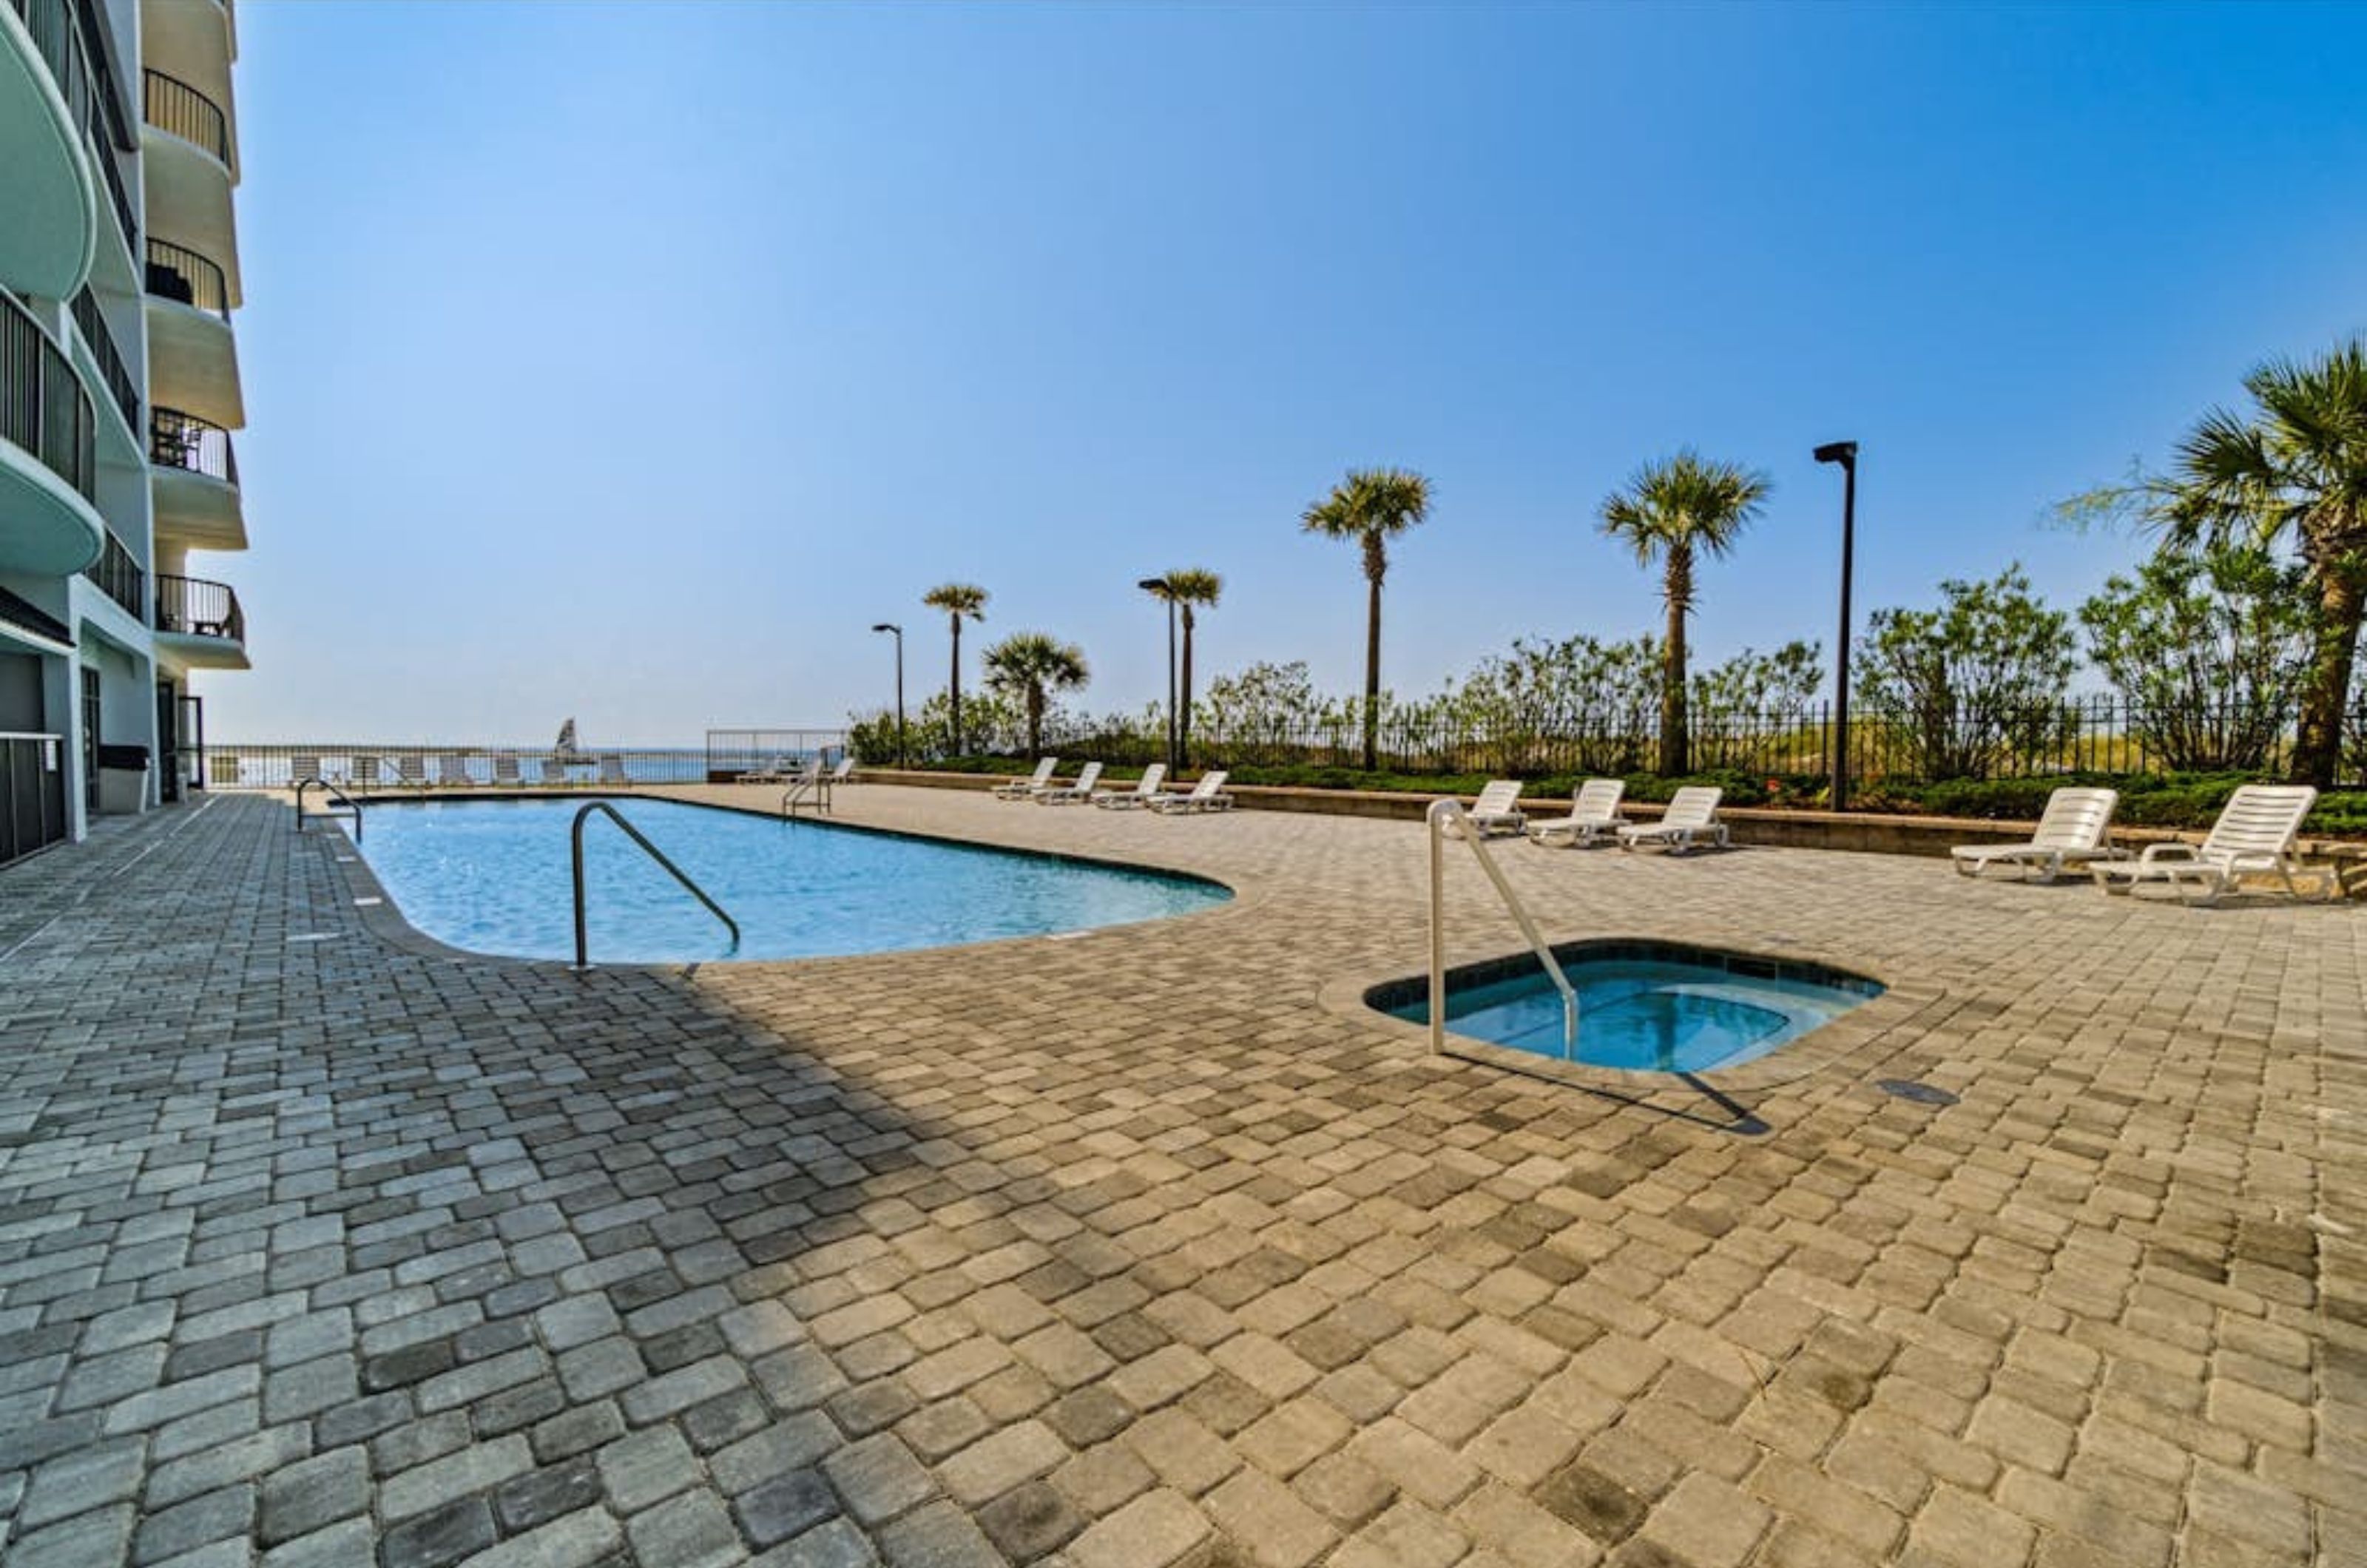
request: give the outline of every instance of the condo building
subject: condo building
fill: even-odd
[[[97,816],[145,810],[203,787],[201,672],[248,668],[242,605],[212,558],[248,546],[232,434],[245,423],[232,321],[243,299],[232,198],[240,176],[232,81],[236,39],[231,0],[0,0],[0,863],[86,834]]]

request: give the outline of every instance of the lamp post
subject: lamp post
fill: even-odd
[[[1178,769],[1177,750],[1176,632],[1176,603],[1171,584],[1165,577],[1138,580],[1138,587],[1166,601],[1168,618],[1166,724],[1166,767],[1172,773]]]
[[[899,769],[909,767],[907,759],[903,674],[902,628],[898,624],[879,623],[870,627],[874,632],[893,634],[895,642],[897,735]]]
[[[1832,809],[1846,810],[1849,782],[1849,685],[1854,497],[1858,444],[1852,440],[1825,444],[1814,449],[1817,462],[1840,464],[1844,473],[1844,505],[1840,573],[1840,635],[1837,660],[1835,715],[1835,749],[1831,773]]]

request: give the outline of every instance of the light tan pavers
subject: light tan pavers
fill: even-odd
[[[1818,959],[1882,978],[1892,991],[1763,1066],[1697,1083],[1559,1082],[1426,1053],[1421,1031],[1363,1012],[1362,985],[1422,967],[1423,853],[1413,826],[1246,811],[1196,818],[1013,809],[968,794],[869,786],[838,792],[845,820],[1190,869],[1240,888],[1222,911],[1079,936],[813,963],[597,971],[452,955],[357,909],[332,834],[290,835],[284,805],[220,795],[0,872],[0,1489],[9,1561],[192,1562],[803,1562],[1361,1564],[2343,1563],[2367,1550],[2367,1019],[2359,913],[2283,902],[2200,912],[2008,883],[1967,885],[1926,861],[1768,850],[1689,858],[1497,850],[1552,936],[1643,935]],[[1460,962],[1519,945],[1455,845],[1452,953]],[[1919,1105],[1874,1087],[1895,1077],[1958,1097]],[[680,793],[768,805],[761,789]]]

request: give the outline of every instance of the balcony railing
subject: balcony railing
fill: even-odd
[[[228,291],[225,275],[218,265],[192,250],[151,237],[146,243],[146,291],[151,295],[186,304],[229,321]]]
[[[156,577],[156,605],[155,626],[158,631],[244,642],[243,613],[234,591],[227,584],[161,574]]]
[[[127,423],[136,432],[140,423],[141,395],[94,296],[85,288],[78,292],[71,306],[74,319]]]
[[[96,451],[96,410],[69,358],[15,298],[0,294],[0,436],[30,453],[86,501],[95,499]]]
[[[231,434],[218,427],[176,410],[158,407],[152,410],[150,457],[154,464],[208,477],[233,486],[240,482]]]
[[[145,597],[143,592],[144,571],[110,527],[108,532],[105,548],[99,560],[85,570],[84,575],[136,619],[143,618]]]
[[[145,119],[149,125],[198,145],[227,166],[231,156],[226,118],[220,107],[194,86],[152,68],[143,72]]]
[[[138,251],[138,227],[118,158],[135,148],[124,118],[123,101],[96,14],[81,0],[6,0],[15,8],[47,65],[74,120],[85,132],[89,156],[99,168],[128,250]]]

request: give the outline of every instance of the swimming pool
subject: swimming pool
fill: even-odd
[[[1580,1065],[1635,1071],[1691,1073],[1734,1066],[1762,1057],[1882,993],[1881,984],[1818,965],[1649,941],[1578,942],[1554,951],[1580,1002],[1580,1026],[1575,1060]],[[1446,1016],[1449,1029],[1467,1037],[1558,1060],[1565,1060],[1564,1009],[1559,993],[1533,955],[1523,955],[1448,972]],[[1367,1004],[1408,1021],[1428,1023],[1430,1004],[1426,976],[1388,982],[1367,992]]]
[[[1080,931],[1183,914],[1228,901],[1230,890],[1202,879],[819,823],[810,818],[787,821],[670,801],[606,797],[739,921],[743,937],[735,951],[721,925],[610,822],[596,814],[585,824],[584,849],[590,956],[600,962],[680,962],[843,955]],[[573,958],[570,828],[585,797],[565,800],[460,801],[369,806],[361,854],[405,918],[418,930],[451,946],[514,957]]]

